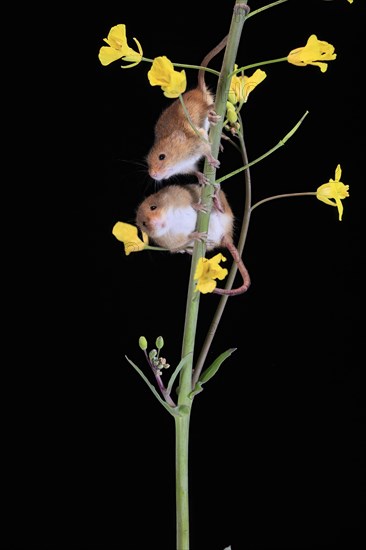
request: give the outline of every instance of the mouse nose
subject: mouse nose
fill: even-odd
[[[160,180],[164,179],[164,171],[160,168],[162,167],[150,167],[148,171],[149,175],[155,180],[161,181]]]

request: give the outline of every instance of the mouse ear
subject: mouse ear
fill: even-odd
[[[179,129],[176,129],[171,135],[169,139],[169,143],[170,142],[174,141],[178,143],[182,143],[186,142],[187,138],[187,136],[185,132]]]

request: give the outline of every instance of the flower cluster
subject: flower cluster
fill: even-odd
[[[137,45],[138,51],[134,50],[128,46],[126,34],[126,26],[123,24],[119,24],[111,28],[107,38],[103,39],[109,46],[101,46],[99,53],[99,61],[105,66],[119,59],[131,62],[127,65],[122,65],[122,68],[130,68],[135,66],[143,60],[152,62],[152,66],[148,74],[149,83],[153,86],[159,85],[167,98],[176,98],[186,90],[187,85],[185,71],[175,71],[173,64],[166,56],[160,56],[152,60],[143,57],[143,51],[140,43],[135,37],[133,39]]]
[[[103,39],[109,45],[101,47],[98,56],[101,64],[105,66],[119,59],[129,63],[121,68],[131,68],[143,61],[151,62],[152,66],[147,75],[151,86],[160,86],[165,96],[169,98],[176,98],[185,92],[187,85],[185,70],[176,71],[172,62],[165,56],[159,56],[152,60],[144,57],[140,42],[134,37],[138,52],[128,46],[126,34],[126,25],[118,24],[110,29],[108,37]],[[290,63],[299,66],[316,65],[324,73],[328,67],[326,62],[336,59],[335,48],[327,42],[318,40],[317,35],[311,35],[304,47],[300,47],[290,51],[287,57],[266,62],[268,63],[286,60]],[[256,86],[266,78],[266,72],[257,69],[249,78],[245,75],[237,76],[236,72],[242,71],[236,64],[234,74],[231,79],[230,92],[228,101],[232,106],[228,106],[228,118],[231,123],[235,117],[233,107],[237,104],[246,102],[249,94]]]
[[[236,73],[238,67],[235,63],[234,70],[234,74],[231,79],[226,108],[226,112],[227,126],[234,134],[239,131],[240,127],[238,120],[238,114],[243,104],[247,102],[250,92],[268,76],[263,70],[258,69],[249,77],[243,74],[239,77]]]
[[[169,98],[177,98],[186,91],[187,83],[185,70],[176,71],[172,62],[165,56],[160,56],[153,59],[144,58],[141,44],[137,39],[133,38],[137,46],[137,52],[128,46],[126,34],[126,25],[118,24],[110,29],[108,36],[104,40],[109,46],[101,46],[99,53],[99,61],[105,66],[119,59],[129,63],[121,68],[127,68],[135,66],[142,61],[149,61],[152,65],[147,74],[150,86],[160,86],[165,96]],[[235,64],[233,72],[230,76],[230,86],[227,99],[225,128],[230,130],[234,135],[240,131],[240,126],[238,120],[238,114],[243,105],[247,102],[249,95],[257,85],[263,82],[267,75],[262,69],[256,69],[250,77],[244,74],[245,67],[240,68]],[[323,74],[328,69],[328,62],[336,59],[335,48],[327,42],[318,40],[317,36],[313,33],[309,38],[305,46],[294,49],[284,58],[268,61],[268,63],[286,60],[291,64],[301,67],[309,65],[318,66]],[[204,293],[212,293],[216,287],[216,280],[222,280],[228,275],[228,270],[223,268],[219,264],[226,259],[221,253],[210,259],[203,257],[199,258],[194,277],[196,284],[195,290]],[[349,196],[349,186],[344,184],[340,180],[342,171],[339,164],[335,171],[335,178],[320,186],[313,194],[321,201],[338,209],[339,220],[342,221],[343,209],[342,200]],[[127,256],[132,252],[138,252],[148,249],[159,249],[159,247],[149,246],[147,234],[142,232],[142,240],[139,236],[137,227],[123,222],[117,222],[114,226],[112,232],[115,237],[124,244],[124,249]],[[354,0],[347,0],[350,4]]]

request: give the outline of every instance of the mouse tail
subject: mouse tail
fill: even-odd
[[[241,286],[234,289],[227,289],[215,288],[212,292],[217,294],[233,296],[245,293],[248,289],[251,283],[250,275],[241,258],[238,251],[233,242],[225,238],[223,241],[224,246],[229,250],[235,262],[242,277],[243,282]]]
[[[204,58],[199,66],[207,67],[211,60],[222,50],[223,50],[227,43],[228,35],[226,35]],[[201,90],[206,90],[205,77],[205,71],[201,69],[198,74],[198,85]]]

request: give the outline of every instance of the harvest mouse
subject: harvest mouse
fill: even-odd
[[[203,173],[198,170],[198,162],[202,157],[206,157],[209,163],[218,169],[220,162],[211,155],[211,146],[208,140],[208,132],[210,125],[217,123],[220,118],[214,110],[214,96],[208,89],[205,83],[204,70],[199,70],[197,87],[184,93],[182,97],[193,124],[202,137],[194,131],[185,114],[179,98],[172,103],[162,112],[155,125],[154,131],[155,135],[154,142],[146,158],[148,166],[148,173],[155,180],[160,181],[178,174],[195,174],[200,184],[205,184],[207,181]],[[213,57],[219,53],[226,45],[227,41],[226,35],[218,45],[211,50],[202,61],[201,66],[206,67]]]
[[[136,224],[140,230],[145,232],[157,245],[167,249],[172,253],[179,252],[192,253],[194,241],[198,239],[204,239],[206,243],[206,249],[210,251],[218,247],[228,248],[243,278],[243,284],[238,288],[229,290],[216,288],[213,292],[220,294],[236,295],[246,292],[250,285],[250,276],[233,241],[234,221],[234,214],[222,189],[219,190],[219,199],[222,206],[222,211],[213,206],[210,216],[207,235],[196,231],[197,212],[200,208],[200,197],[201,189],[198,184],[174,185],[165,186],[157,192],[144,199],[137,208],[136,217]]]

